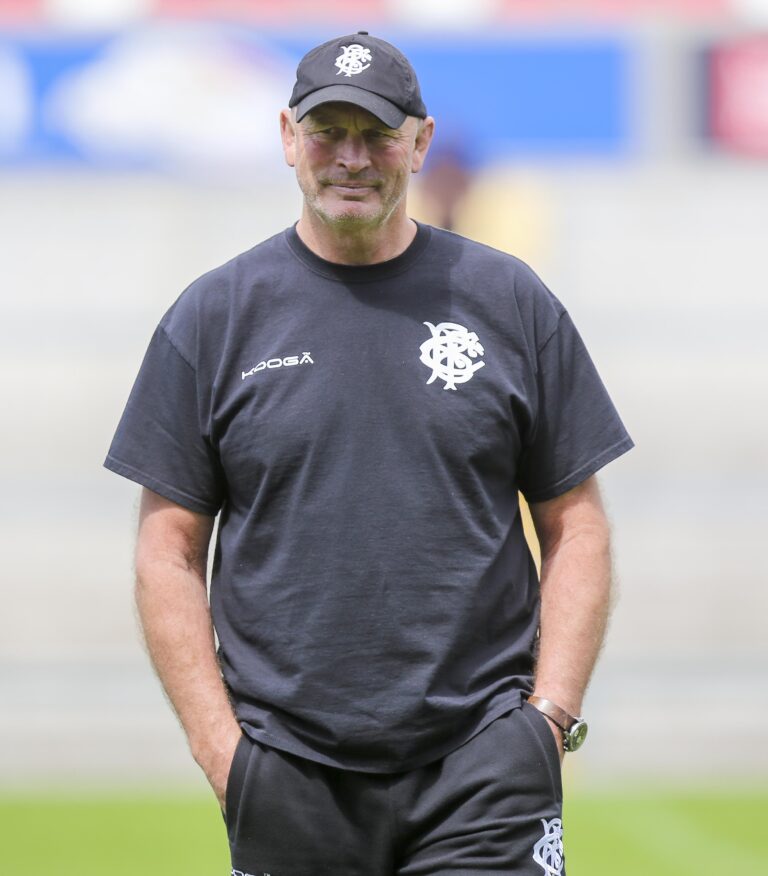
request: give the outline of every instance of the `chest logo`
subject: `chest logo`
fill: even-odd
[[[348,46],[342,46],[343,53],[336,58],[335,65],[338,69],[337,75],[342,73],[348,78],[361,73],[370,67],[371,53],[369,49],[359,44],[352,44]]]
[[[433,336],[420,346],[420,362],[432,369],[432,373],[426,384],[430,384],[438,377],[445,382],[444,390],[457,390],[457,384],[465,383],[485,364],[482,360],[474,361],[484,354],[484,349],[475,332],[468,331],[464,326],[454,323],[444,322],[434,325],[428,321],[424,323],[430,330]]]

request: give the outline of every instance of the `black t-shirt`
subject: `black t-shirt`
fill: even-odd
[[[519,702],[531,685],[540,593],[536,571],[524,539],[516,490],[533,503],[557,497],[633,446],[569,316],[532,271],[517,258],[421,224],[415,239],[400,257],[372,266],[340,266],[316,257],[290,228],[195,281],[166,313],[155,332],[105,462],[105,466],[198,513],[220,516],[211,587],[211,605],[224,677],[244,730],[264,743],[327,764],[382,774],[412,768],[448,753]]]

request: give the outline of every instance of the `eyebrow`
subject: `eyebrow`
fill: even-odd
[[[305,117],[305,121],[324,124],[335,121],[330,115],[312,111],[310,111]]]

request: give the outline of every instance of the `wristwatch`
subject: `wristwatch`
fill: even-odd
[[[563,709],[551,701],[537,696],[532,695],[528,697],[528,702],[549,718],[563,733],[563,747],[566,752],[572,752],[580,748],[587,736],[588,726],[582,717],[573,717]]]

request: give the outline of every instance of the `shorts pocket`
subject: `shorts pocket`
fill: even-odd
[[[521,706],[523,716],[538,740],[547,758],[552,775],[553,783],[558,794],[562,795],[562,774],[559,750],[548,720],[541,712],[529,703],[525,702]]]
[[[225,792],[225,820],[229,823],[233,823],[236,808],[242,793],[246,769],[252,744],[248,736],[244,732],[237,744],[228,775]]]

